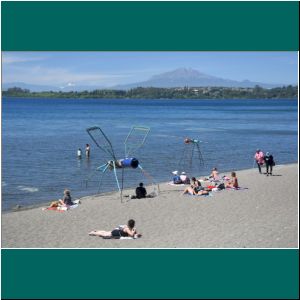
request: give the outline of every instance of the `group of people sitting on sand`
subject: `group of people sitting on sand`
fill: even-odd
[[[214,188],[221,189],[222,184],[224,188],[238,188],[238,182],[237,177],[235,172],[231,172],[231,179],[228,179],[226,183],[220,183],[219,185],[211,186],[202,186],[201,181],[213,181],[217,182],[220,181],[220,177],[217,168],[213,168],[211,174],[206,178],[199,180],[194,177],[190,180],[188,176],[183,171],[180,176],[177,171],[172,172],[174,176],[173,181],[174,184],[191,184],[183,192],[183,194],[198,195],[208,195],[210,191]],[[110,231],[98,230],[94,230],[89,233],[90,236],[98,236],[106,239],[139,238],[143,235],[139,234],[135,227],[135,221],[131,218],[126,225],[120,225],[112,230]],[[63,198],[57,201],[53,201],[47,209],[63,208],[67,209],[74,205],[78,204],[81,202],[78,200],[73,201],[71,195],[70,190],[65,189]],[[133,196],[129,196],[133,199],[150,198],[154,196],[146,193],[147,191],[142,182],[141,182],[134,192],[137,193]],[[222,179],[226,178],[224,175]]]
[[[178,171],[174,171],[172,172],[173,176],[173,180],[172,178],[173,184],[190,184],[190,179],[186,174],[185,172],[181,172],[180,176]]]
[[[207,177],[200,179],[199,180],[192,176],[191,185],[184,190],[182,194],[199,195],[208,195],[210,191],[217,190],[221,190],[227,188],[237,189],[239,187],[236,172],[231,172],[231,179],[224,175],[221,179],[217,168],[213,168],[211,174]],[[202,186],[201,181],[205,181],[214,182],[215,184],[214,186],[210,185],[206,186]]]

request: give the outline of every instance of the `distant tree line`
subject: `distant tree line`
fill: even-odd
[[[119,99],[195,99],[290,99],[298,97],[298,86],[287,85],[289,86],[278,87],[270,89],[263,88],[259,86],[252,88],[217,87],[194,87],[172,88],[139,87],[128,90],[98,89],[91,91],[74,91],[66,92],[60,91],[58,92],[54,91],[32,92],[30,90],[17,87],[10,88],[6,91],[2,91],[2,95],[8,97],[18,97],[55,98],[91,98],[106,99],[110,98]]]

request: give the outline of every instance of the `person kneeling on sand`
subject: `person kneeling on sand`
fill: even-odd
[[[136,228],[134,228],[135,224],[135,221],[132,219],[130,219],[127,224],[128,225],[119,226],[111,231],[96,230],[89,233],[90,236],[97,236],[105,238],[114,238],[127,237],[138,238],[142,236],[142,235],[137,232]]]
[[[238,180],[235,172],[231,172],[231,179],[226,183],[225,187],[228,188],[236,188],[240,187],[238,185]]]

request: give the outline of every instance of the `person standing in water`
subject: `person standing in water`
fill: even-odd
[[[86,158],[90,158],[90,145],[88,144],[86,144],[85,155],[86,153]]]
[[[77,151],[77,155],[78,159],[81,159],[82,157],[82,151],[80,147]]]

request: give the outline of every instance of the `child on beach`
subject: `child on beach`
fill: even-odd
[[[225,187],[228,188],[233,188],[235,189],[239,187],[238,184],[238,180],[235,172],[231,172],[231,179],[226,183]]]
[[[116,238],[127,237],[138,238],[142,236],[141,234],[137,233],[137,231],[135,227],[134,229],[135,223],[136,222],[132,219],[130,219],[127,224],[128,225],[119,226],[111,231],[95,230],[90,232],[89,235],[92,236],[97,236],[105,238]]]

